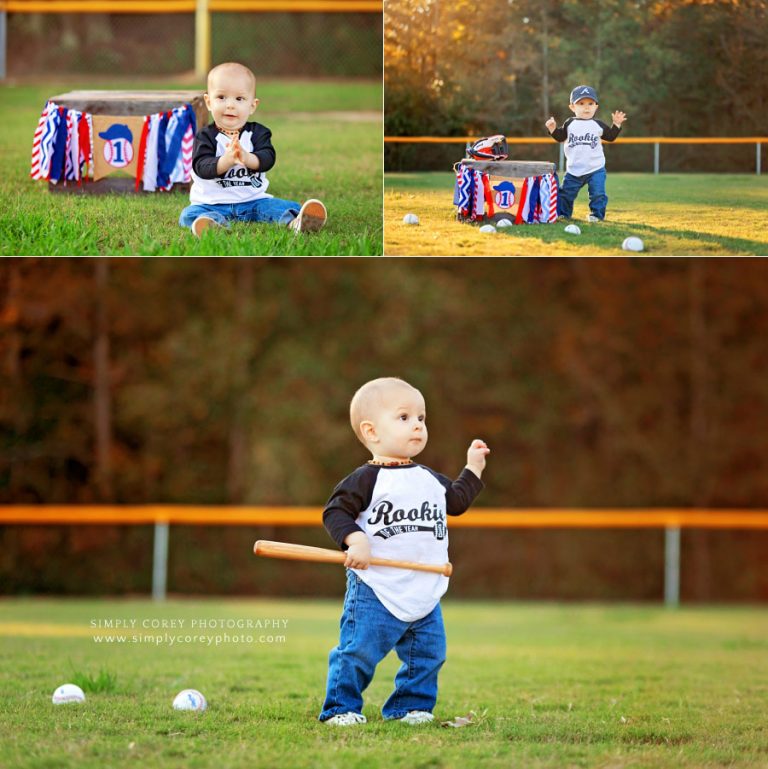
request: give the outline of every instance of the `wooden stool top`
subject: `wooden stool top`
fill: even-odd
[[[207,115],[202,93],[198,90],[160,90],[152,91],[124,90],[82,90],[59,94],[49,98],[58,105],[93,114],[126,115],[144,115],[168,110],[189,102],[197,113],[202,110]]]
[[[555,163],[548,162],[505,160],[494,161],[488,160],[463,159],[459,161],[464,165],[475,170],[489,173],[496,176],[511,178],[521,178],[555,173]]]

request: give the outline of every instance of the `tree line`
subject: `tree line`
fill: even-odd
[[[431,437],[422,461],[449,476],[460,472],[470,439],[481,436],[493,448],[480,505],[499,507],[764,507],[768,501],[765,376],[768,365],[762,341],[768,333],[768,265],[763,260],[647,259],[390,260],[212,259],[28,259],[0,260],[0,503],[133,503],[322,505],[337,482],[367,458],[348,426],[348,403],[355,389],[369,378],[394,374],[409,380],[425,393]],[[613,569],[625,574],[637,597],[647,597],[659,588],[661,566],[650,581],[640,577],[661,557],[660,532],[504,532],[460,531],[452,541],[479,576],[465,590],[541,595],[566,590],[614,591]],[[136,573],[149,532],[105,528],[6,527],[0,530],[2,583],[9,589],[86,590],[143,578]],[[757,533],[685,532],[686,595],[765,598],[764,536]],[[201,528],[172,537],[172,546],[186,543],[179,569],[208,563],[184,581],[204,591],[247,590],[254,570],[246,531]],[[92,579],[86,567],[63,568],[73,549],[111,552],[102,581]],[[262,589],[277,577],[294,591],[323,583],[270,567],[263,572]],[[496,559],[508,578],[497,585],[484,569]],[[312,544],[331,545],[320,529],[302,533]],[[566,577],[579,564],[587,564],[576,583]],[[555,576],[548,571],[553,560],[562,566]]]
[[[618,108],[629,114],[624,133],[633,136],[762,136],[768,107],[768,52],[763,42],[768,36],[768,2],[764,0],[482,0],[389,0],[385,5],[385,132],[389,135],[483,136],[499,132],[511,136],[545,136],[544,122],[552,114],[560,123],[569,116],[568,97],[572,88],[584,82],[596,88],[601,99],[598,117],[610,124],[610,113]],[[680,170],[754,170],[754,153],[738,147],[680,146],[669,160]],[[410,145],[387,146],[388,168],[426,167],[448,162],[448,150],[436,151]],[[622,148],[623,170],[648,170],[647,148]]]

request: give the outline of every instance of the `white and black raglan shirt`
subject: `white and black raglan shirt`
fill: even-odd
[[[191,204],[234,204],[272,196],[266,192],[269,184],[265,173],[274,166],[276,154],[271,142],[271,131],[261,124],[247,121],[240,131],[239,141],[244,151],[252,152],[259,158],[260,167],[257,172],[238,163],[220,177],[216,169],[218,158],[224,154],[232,139],[221,131],[212,123],[198,132],[194,141],[190,196]]]
[[[388,466],[367,464],[360,467],[338,484],[326,505],[323,514],[323,523],[329,534],[342,549],[348,549],[343,540],[352,532],[363,531],[369,538],[372,557],[442,564],[448,561],[448,537],[446,516],[460,515],[466,511],[483,487],[482,481],[466,467],[455,481],[424,466],[415,464]],[[449,579],[441,574],[376,566],[363,570],[353,570],[373,591],[388,611],[403,622],[414,622],[430,613],[447,590]]]
[[[558,142],[565,142],[564,153],[567,160],[567,172],[575,176],[581,176],[595,172],[605,166],[605,157],[602,145],[601,139],[610,142],[614,141],[619,135],[621,128],[614,125],[609,126],[600,120],[571,117],[567,119],[561,127],[555,129],[550,135]]]

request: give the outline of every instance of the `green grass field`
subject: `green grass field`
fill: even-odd
[[[31,180],[28,176],[33,133],[46,98],[61,92],[92,87],[122,89],[190,88],[189,84],[161,82],[79,83],[9,86],[0,89],[7,126],[0,139],[4,173],[0,185],[0,253],[6,255],[365,255],[382,254],[382,225],[381,216],[382,164],[381,83],[277,80],[260,83],[258,93],[262,103],[253,118],[271,127],[279,162],[269,174],[271,194],[290,199],[322,198],[330,212],[327,227],[316,235],[300,237],[275,225],[237,223],[230,232],[215,231],[199,241],[178,225],[179,212],[188,204],[188,192],[177,190],[167,194],[87,196],[48,193],[46,182]]]
[[[389,255],[506,255],[513,256],[628,255],[620,248],[625,237],[635,235],[642,238],[648,255],[768,255],[768,176],[740,175],[621,174],[609,172],[607,186],[609,201],[606,222],[587,225],[588,197],[586,187],[579,193],[574,210],[574,221],[581,229],[581,236],[564,233],[565,222],[548,225],[517,226],[491,234],[480,233],[476,227],[457,222],[452,201],[455,176],[449,171],[445,173],[385,174],[385,252]],[[419,226],[405,225],[401,219],[410,211],[421,217]]]
[[[658,607],[443,602],[449,645],[436,714],[438,722],[474,711],[477,723],[461,729],[443,728],[437,723],[413,727],[381,720],[379,709],[389,692],[398,661],[391,655],[381,665],[366,698],[367,725],[348,729],[328,727],[315,720],[323,698],[327,653],[337,640],[340,601],[215,600],[170,602],[12,599],[0,600],[0,767],[244,767],[402,769],[500,767],[765,767],[768,763],[768,613],[758,608],[687,608],[671,612]],[[118,633],[94,628],[94,622],[135,619],[137,629],[123,631],[124,636],[204,635],[212,644],[96,641],[93,635]],[[55,687],[78,676],[94,681],[85,703],[55,706],[49,701]],[[172,697],[183,688],[198,688],[208,697],[209,709],[201,715],[171,709]],[[263,624],[252,629],[192,628],[199,621],[230,620]],[[184,620],[184,626],[166,630],[151,625]],[[250,634],[253,643],[234,642],[233,637]],[[214,642],[227,632],[231,639]]]

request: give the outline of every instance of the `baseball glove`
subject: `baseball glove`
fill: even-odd
[[[508,158],[508,145],[505,136],[501,135],[496,135],[484,138],[467,145],[466,152],[468,157],[480,160],[502,160]]]

